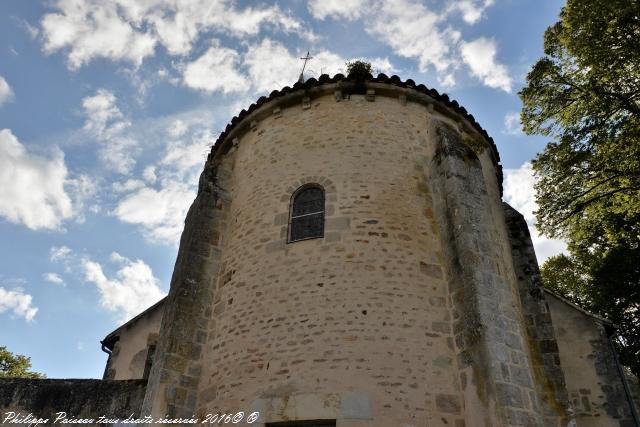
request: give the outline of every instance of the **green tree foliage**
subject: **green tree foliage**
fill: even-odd
[[[22,355],[15,355],[9,351],[4,346],[0,346],[0,378],[18,377],[19,378],[31,378],[36,379],[45,377],[43,374],[35,372],[29,371],[31,367],[31,362],[30,358]]]
[[[354,60],[352,61],[346,62],[347,72],[348,75],[359,76],[365,76],[372,73],[372,67],[371,63],[365,61],[359,60]]]
[[[535,160],[533,166],[537,178],[536,191],[538,228],[547,236],[566,238],[571,256],[551,258],[542,268],[545,284],[591,310],[608,318],[620,326],[620,348],[622,360],[640,375],[640,316],[637,312],[640,308],[640,0],[568,0],[560,15],[560,21],[545,31],[544,44],[545,56],[535,64],[527,77],[527,85],[520,93],[523,105],[521,117],[526,133],[550,136],[554,139]]]
[[[561,20],[545,32],[544,46],[546,55],[536,63],[527,78],[528,84],[520,93],[523,102],[522,121],[526,132],[554,136],[556,141],[550,144],[537,159],[534,166],[540,180],[537,189],[541,208],[538,214],[541,230],[551,236],[565,236],[576,228],[584,228],[586,218],[591,222],[600,222],[607,230],[610,226],[602,210],[621,216],[620,220],[638,223],[640,212],[640,200],[637,196],[640,189],[640,138],[640,3],[636,0],[570,0],[560,14]],[[638,228],[625,231],[633,234],[630,238],[638,239]]]
[[[550,257],[541,268],[541,273],[545,287],[565,297],[575,303],[586,308],[590,303],[588,296],[588,282],[589,278],[582,267],[574,258],[562,254],[556,256]]]

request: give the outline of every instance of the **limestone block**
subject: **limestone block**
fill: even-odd
[[[372,399],[370,393],[364,392],[351,392],[343,395],[341,402],[341,419],[358,419],[369,420],[373,419]]]

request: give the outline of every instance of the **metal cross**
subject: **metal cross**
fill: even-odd
[[[303,66],[299,78],[299,82],[304,83],[304,71],[306,67],[308,60],[313,59],[313,58],[309,56],[309,53],[311,52],[308,51],[305,57],[299,59],[304,60]]]

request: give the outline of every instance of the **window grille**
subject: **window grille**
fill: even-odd
[[[324,233],[324,211],[325,201],[324,192],[322,188],[316,185],[307,185],[297,190],[292,197],[292,202],[289,225],[289,242],[293,242],[303,240],[323,237]]]

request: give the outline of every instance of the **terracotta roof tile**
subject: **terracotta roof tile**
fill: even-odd
[[[321,75],[318,79],[311,78],[302,83],[297,81],[292,87],[286,86],[280,90],[274,90],[267,97],[262,96],[246,110],[242,110],[238,115],[234,117],[217,139],[208,158],[213,156],[227,136],[240,121],[264,104],[284,95],[300,90],[343,81],[350,82],[361,82],[384,83],[415,90],[430,96],[463,117],[486,139],[490,146],[495,160],[501,195],[503,175],[498,151],[494,141],[488,134],[477,122],[473,116],[455,100],[451,100],[446,93],[441,94],[433,88],[429,88],[422,84],[417,85],[411,78],[403,82],[399,76],[395,75],[389,77],[381,72],[376,78],[370,74],[356,78],[350,75],[346,77],[342,74],[337,74],[332,77],[326,74]]]

